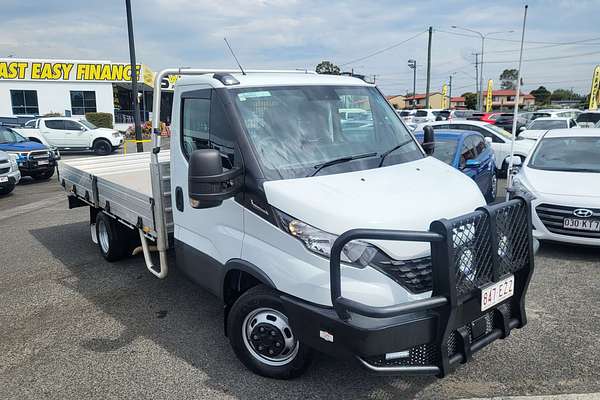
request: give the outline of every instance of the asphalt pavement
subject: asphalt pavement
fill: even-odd
[[[319,355],[305,376],[292,381],[278,381],[259,377],[247,371],[235,357],[223,332],[223,310],[219,301],[190,282],[175,269],[162,281],[147,273],[141,255],[112,264],[106,262],[90,239],[87,208],[68,210],[66,198],[55,178],[46,182],[22,182],[12,194],[0,199],[0,399],[106,399],[110,398],[197,399],[321,399],[403,399],[408,398],[437,399],[593,393],[586,398],[594,398],[600,389],[600,250],[543,243],[536,260],[536,269],[527,299],[528,324],[523,330],[515,330],[508,339],[496,342],[476,354],[473,360],[442,380],[432,377],[386,377],[370,375],[356,364]]]

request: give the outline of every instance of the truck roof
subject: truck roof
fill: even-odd
[[[337,75],[317,74],[310,72],[305,73],[301,72],[289,71],[291,72],[249,72],[245,75],[240,72],[227,74],[238,80],[239,84],[224,85],[219,79],[214,78],[214,74],[183,76],[177,81],[176,86],[203,84],[207,84],[214,88],[225,87],[230,88],[253,87],[284,86],[325,85],[356,86],[375,86],[358,78],[349,76]]]

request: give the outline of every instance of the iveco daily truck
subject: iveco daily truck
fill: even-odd
[[[167,69],[156,75],[153,110],[160,110],[161,79],[168,75],[180,75],[174,93],[170,150],[162,149],[158,121],[154,121],[153,152],[62,161],[59,180],[68,194],[70,207],[89,206],[91,235],[106,260],[116,261],[141,248],[149,271],[161,279],[168,275],[167,251],[174,250],[176,267],[223,301],[225,332],[239,360],[252,371],[273,378],[293,378],[306,370],[314,351],[352,358],[373,372],[385,374],[433,374],[441,377],[472,358],[474,353],[526,324],[524,301],[533,266],[530,208],[525,198],[488,206],[476,184],[465,175],[432,157],[433,129],[427,129],[422,148],[375,86],[353,77],[326,75],[295,71],[250,71],[195,69]],[[361,123],[346,120],[340,110],[363,109],[365,117]]]

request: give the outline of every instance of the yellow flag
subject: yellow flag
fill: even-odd
[[[487,93],[485,105],[486,107],[486,112],[490,112],[492,109],[492,102],[493,96],[492,98],[493,92],[493,80],[489,79],[491,80],[488,80]]]
[[[443,84],[442,91],[442,108],[444,109],[449,108],[449,105],[447,101],[447,92],[448,88],[446,84]]]
[[[600,65],[597,65],[594,70],[591,89],[590,93],[589,108],[591,110],[597,110],[600,103]]]

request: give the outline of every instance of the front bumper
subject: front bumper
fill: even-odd
[[[556,201],[558,199],[537,199],[532,202],[533,237],[540,240],[565,243],[578,245],[595,246],[600,246],[600,233],[596,232],[575,231],[570,231],[562,228],[562,225],[564,217],[575,217],[571,211],[580,208],[590,209],[594,211],[592,218],[600,219],[600,208],[595,208],[588,205],[576,204],[572,204]]]
[[[26,176],[40,172],[46,171],[56,167],[57,164],[56,161],[51,159],[52,160],[48,160],[48,164],[40,164],[39,161],[31,160],[21,161],[18,165],[21,175]]]
[[[531,228],[531,211],[529,202],[521,197],[509,202],[482,207],[474,212],[457,218],[432,222],[429,232],[370,230],[352,230],[341,235],[332,246],[330,272],[333,309],[317,306],[283,295],[282,300],[293,329],[300,341],[323,352],[336,356],[357,358],[363,366],[374,372],[385,374],[431,374],[443,377],[459,364],[468,362],[474,353],[499,338],[506,338],[513,329],[523,327],[526,323],[524,300],[533,270],[534,249]],[[433,290],[432,297],[403,304],[380,307],[374,307],[342,297],[340,253],[347,242],[358,240],[391,240],[431,242]],[[499,281],[510,274],[514,275],[513,296],[489,309],[481,311],[482,288]]]
[[[0,188],[3,188],[18,184],[21,178],[21,175],[19,171],[13,171],[15,172],[9,172],[8,174],[2,175],[2,177],[6,177],[9,179],[5,182],[0,182]]]

